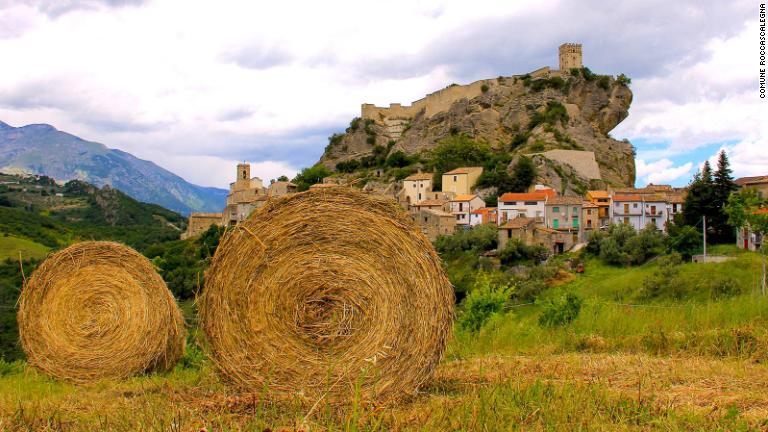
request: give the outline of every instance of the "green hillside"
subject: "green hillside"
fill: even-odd
[[[17,259],[21,256],[23,260],[42,258],[50,251],[50,248],[39,243],[26,239],[3,234],[5,235],[0,236],[0,261],[8,258]]]
[[[139,202],[115,189],[105,187],[100,189],[81,181],[71,181],[61,186],[48,177],[23,177],[0,174],[0,358],[14,359],[23,357],[18,342],[15,304],[22,285],[21,267],[26,275],[30,274],[40,261],[49,251],[59,249],[81,240],[111,240],[124,243],[142,252],[152,245],[175,241],[186,227],[186,219],[179,214],[156,205]],[[23,260],[19,264],[19,251]]]

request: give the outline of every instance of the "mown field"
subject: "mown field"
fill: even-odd
[[[47,379],[20,362],[0,363],[0,430],[220,430],[224,431],[303,430],[309,431],[438,430],[465,431],[528,430],[767,430],[768,422],[768,299],[761,291],[759,283],[763,257],[722,246],[718,252],[735,255],[735,260],[720,264],[681,264],[675,267],[672,287],[648,298],[646,284],[663,266],[659,259],[638,267],[610,267],[593,258],[586,259],[584,275],[560,273],[534,302],[507,305],[504,312],[495,314],[477,333],[458,328],[434,380],[415,395],[397,403],[375,405],[353,399],[342,405],[270,400],[268,389],[256,389],[253,394],[235,395],[225,388],[191,337],[192,348],[173,372],[136,378],[122,382],[101,382],[80,388]],[[552,304],[571,293],[582,300],[579,314],[566,325],[544,326],[540,318]],[[185,311],[192,320],[192,304],[186,303]]]
[[[21,257],[22,260],[37,259],[44,257],[50,250],[50,248],[39,243],[26,239],[13,236],[0,236],[0,261],[9,258],[13,260],[17,260]]]

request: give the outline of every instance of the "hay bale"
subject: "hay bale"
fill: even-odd
[[[126,246],[117,243],[88,241],[76,244],[49,256],[36,270],[24,286],[19,303],[18,321],[22,347],[31,365],[53,377],[77,383],[84,383],[104,378],[123,378],[146,372],[171,368],[183,354],[185,333],[183,318],[174,298],[148,259]]]
[[[363,397],[384,400],[412,393],[431,376],[443,353],[452,328],[454,294],[432,245],[394,201],[370,196],[344,187],[324,187],[270,201],[247,220],[225,234],[207,272],[204,292],[199,302],[202,326],[208,337],[210,356],[225,379],[243,391],[261,392],[267,389],[272,396],[304,396],[310,400],[348,396],[357,384]]]

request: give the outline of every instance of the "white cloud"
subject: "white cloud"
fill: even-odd
[[[642,159],[636,159],[636,173],[641,185],[650,183],[657,184],[667,184],[673,182],[691,174],[691,170],[693,167],[693,162],[688,162],[678,166],[674,166],[674,162],[668,159],[663,159],[649,163]]]
[[[269,3],[240,0],[221,3],[166,0],[145,1],[120,0],[0,1],[0,120],[16,125],[47,122],[64,131],[148,158],[194,182],[225,187],[232,178],[227,164],[240,159],[262,162],[266,173],[297,169],[317,160],[331,131],[342,129],[364,103],[411,102],[450,83],[529,71],[544,65],[556,66],[556,46],[563,41],[576,40],[585,43],[585,61],[601,73],[625,72],[634,77],[635,102],[628,118],[613,135],[668,142],[672,145],[647,162],[681,153],[704,143],[729,140],[757,143],[766,141],[765,106],[755,99],[754,29],[743,24],[755,11],[749,0],[727,2],[646,0],[642,2],[563,1],[448,0],[426,1],[396,0],[385,3],[338,1],[315,2],[290,0]]]

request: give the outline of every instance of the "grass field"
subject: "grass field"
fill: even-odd
[[[11,236],[4,236],[0,235],[0,259],[10,258],[18,261],[20,252],[23,259],[35,259],[44,257],[50,250],[51,248],[27,239]]]
[[[736,255],[736,260],[720,264],[683,264],[678,267],[682,280],[692,281],[684,299],[642,299],[638,294],[645,280],[659,268],[656,262],[635,268],[608,267],[595,260],[586,261],[586,272],[548,291],[536,304],[512,307],[504,314],[495,316],[479,333],[457,332],[433,380],[418,394],[396,404],[374,405],[354,400],[342,406],[319,403],[316,407],[296,401],[270,402],[267,388],[248,395],[234,395],[220,382],[207,360],[196,349],[190,350],[184,362],[171,373],[77,387],[47,379],[21,363],[0,363],[0,430],[175,430],[238,431],[242,430],[367,431],[411,430],[421,431],[570,430],[672,431],[703,430],[768,430],[768,299],[760,293],[757,277],[762,270],[762,256],[723,248],[720,252]],[[548,297],[555,298],[566,293],[576,293],[584,302],[579,316],[569,325],[552,328],[537,323]],[[713,298],[705,288],[707,281],[727,274],[735,280],[738,290],[723,298]]]

